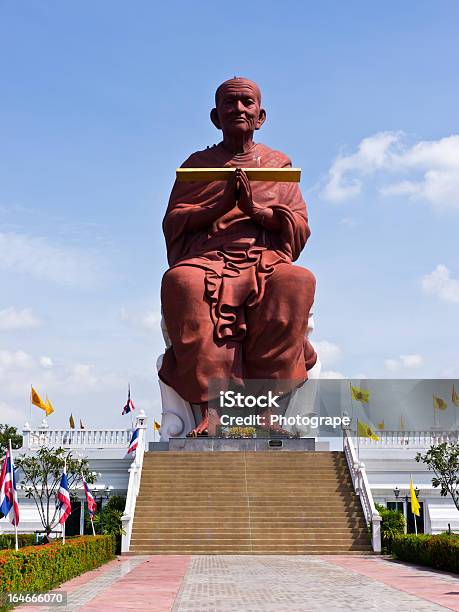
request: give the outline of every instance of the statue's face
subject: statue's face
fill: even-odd
[[[213,111],[211,116],[215,125],[225,133],[232,134],[251,133],[260,128],[264,121],[265,117],[265,112],[261,107],[259,95],[259,91],[248,82],[232,82],[225,85],[219,93],[216,107]]]

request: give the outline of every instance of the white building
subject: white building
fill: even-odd
[[[377,432],[380,439],[376,441],[366,438],[360,438],[358,448],[353,444],[352,456],[348,455],[351,472],[357,474],[356,468],[365,468],[373,501],[391,507],[397,506],[408,518],[410,532],[414,530],[413,518],[404,495],[408,495],[410,478],[419,491],[418,498],[421,504],[422,513],[417,529],[426,533],[439,533],[448,529],[459,532],[459,512],[450,497],[441,497],[439,489],[432,488],[432,474],[423,463],[416,463],[415,458],[417,452],[424,452],[431,444],[443,441],[457,441],[459,432],[424,431],[418,432],[381,431]],[[90,468],[98,474],[97,483],[91,487],[96,498],[106,500],[109,495],[127,496],[130,510],[125,513],[132,516],[140,478],[145,438],[146,417],[140,413],[136,425],[142,428],[136,460],[126,453],[132,433],[131,429],[79,430],[66,429],[50,430],[45,421],[38,429],[32,429],[26,424],[23,431],[23,448],[15,451],[15,455],[34,453],[40,446],[57,447],[61,446],[71,451],[77,456],[89,458]],[[20,485],[18,490],[21,518],[19,532],[41,531],[42,527],[34,501],[26,498]],[[81,486],[73,492],[78,496],[80,507],[76,511],[80,533],[83,533],[83,520],[84,492]],[[14,529],[6,519],[0,519],[0,532],[10,532]],[[322,441],[320,448],[324,450],[329,446]],[[167,444],[163,444],[154,449],[167,448]],[[21,483],[22,477],[18,472],[17,481]],[[126,524],[129,530],[129,520]]]

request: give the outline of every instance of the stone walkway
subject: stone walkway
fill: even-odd
[[[396,610],[402,612],[453,610],[459,611],[459,579],[450,574],[375,557],[349,556],[254,556],[245,555],[190,556],[159,555],[140,557],[124,557],[66,583],[59,590],[67,592],[68,607],[48,608],[52,610],[92,612],[115,610],[137,610],[157,612],[315,612],[329,612],[349,610]],[[49,610],[41,607],[23,606],[19,608],[31,612]]]

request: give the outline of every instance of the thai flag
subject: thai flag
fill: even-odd
[[[9,450],[7,450],[0,476],[0,512],[3,516],[8,517],[11,523],[17,527],[19,523],[19,509],[17,496],[17,492],[14,462]]]
[[[59,505],[59,523],[63,525],[71,513],[71,506],[69,490],[68,482],[66,473],[64,472],[62,475],[58,492],[57,493],[57,498]]]
[[[123,415],[135,410],[135,407],[130,397],[130,384],[128,387],[128,396],[126,405],[123,407],[122,414]]]
[[[88,510],[89,514],[92,519],[97,509],[97,504],[91,492],[87,483],[83,477],[83,484],[85,492],[87,502]]]
[[[129,454],[136,450],[138,443],[139,433],[139,429],[135,429],[133,433],[130,441],[129,446],[127,453]]]

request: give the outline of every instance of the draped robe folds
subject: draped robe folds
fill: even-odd
[[[299,256],[310,234],[306,206],[297,183],[251,182],[253,199],[258,211],[268,207],[273,209],[275,216],[275,228],[261,219],[248,217],[237,206],[216,220],[212,209],[221,199],[226,183],[222,181],[209,182],[174,183],[163,225],[170,268],[162,279],[162,310],[172,346],[166,350],[159,376],[185,399],[196,404],[209,401],[208,388],[210,378],[241,381],[245,378],[296,380],[303,382],[316,360],[316,354],[305,336],[309,313],[314,297],[315,279],[309,271],[292,264]],[[290,167],[291,163],[287,156],[264,145],[256,144],[246,153],[233,155],[220,144],[191,155],[181,167]]]

